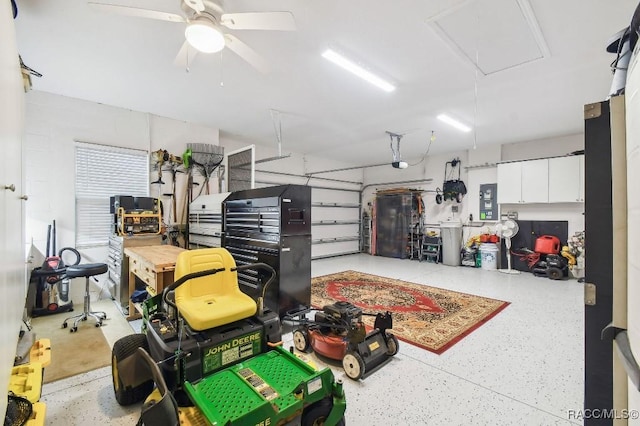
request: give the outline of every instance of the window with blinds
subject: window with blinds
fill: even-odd
[[[148,196],[149,180],[148,155],[146,151],[136,150],[77,142],[75,156],[76,172],[75,187],[76,209],[76,248],[82,248],[107,245],[109,236],[112,232],[113,217],[110,213],[110,196],[117,195]]]

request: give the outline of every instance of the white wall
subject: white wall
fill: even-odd
[[[567,155],[572,152],[584,149],[584,133],[576,134],[514,143],[502,144],[501,161],[512,161],[532,159]]]
[[[34,244],[45,253],[47,225],[56,219],[58,248],[75,246],[75,140],[79,141],[151,151],[165,149],[174,155],[181,156],[188,142],[218,144],[218,130],[153,115],[42,92],[33,91],[27,94],[25,139],[23,145],[26,191],[29,195],[26,211],[26,239],[28,244],[33,238]],[[107,247],[81,250],[85,262],[102,262],[106,260]],[[171,192],[171,180],[168,173],[162,177],[165,185],[150,185],[150,197]],[[185,175],[177,175],[178,199],[183,199],[185,184]],[[161,196],[165,204],[165,218],[169,213],[170,199]],[[150,181],[156,180],[157,172],[150,169]],[[81,285],[74,285],[74,289],[82,294]]]

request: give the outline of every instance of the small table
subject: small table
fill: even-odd
[[[129,295],[133,294],[136,288],[135,283],[135,278],[138,277],[146,284],[148,291],[158,294],[162,292],[164,287],[173,283],[175,266],[178,255],[186,249],[168,245],[160,245],[158,246],[146,246],[125,248],[124,253],[129,259],[129,275],[128,279],[129,285]],[[129,313],[127,317],[129,321],[142,317],[129,297]]]

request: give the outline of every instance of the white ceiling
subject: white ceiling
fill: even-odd
[[[298,32],[227,30],[255,49],[270,65],[271,71],[262,75],[230,51],[196,57],[189,72],[172,64],[184,40],[184,25],[98,12],[82,0],[18,0],[19,14],[16,22],[19,52],[27,65],[44,75],[33,79],[34,89],[218,127],[224,137],[275,147],[277,142],[271,110],[281,111],[282,150],[336,158],[362,165],[391,161],[387,131],[405,134],[400,148],[404,160],[423,156],[432,130],[437,134],[430,153],[472,148],[476,145],[513,142],[577,133],[583,129],[583,104],[606,99],[612,79],[609,64],[615,58],[604,50],[610,36],[629,24],[637,0],[529,0],[548,50],[546,58],[515,0],[353,0],[349,1],[329,0],[228,0],[224,6],[226,12],[291,10],[296,20]],[[348,53],[397,84],[397,90],[388,94],[334,66],[319,55],[329,46]],[[121,4],[182,14],[179,0],[117,0]],[[443,112],[476,126],[474,132],[464,134],[435,119]]]

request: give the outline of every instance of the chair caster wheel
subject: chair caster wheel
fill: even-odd
[[[70,328],[70,333],[73,333],[77,331],[77,327],[74,327]]]
[[[67,323],[63,323],[62,326],[62,328],[67,328],[68,324]]]
[[[87,318],[85,317],[81,319],[83,320],[81,321],[87,321]]]
[[[97,323],[96,322],[95,327],[101,327],[102,323]]]

